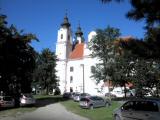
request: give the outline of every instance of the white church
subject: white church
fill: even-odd
[[[63,23],[62,23],[60,28],[58,31],[58,36],[56,46],[56,54],[58,59],[57,63],[57,67],[56,67],[58,79],[60,80],[59,82],[61,93],[68,92],[79,92],[84,93],[82,92],[88,93],[92,95],[95,95],[100,94],[100,91],[102,87],[103,83],[97,85],[95,80],[90,76],[92,75],[91,70],[92,66],[95,66],[98,61],[99,63],[99,60],[91,57],[91,52],[88,48],[88,47],[87,43],[83,43],[83,33],[80,26],[79,25],[75,34],[76,35],[76,39],[78,42],[75,47],[76,48],[72,49],[73,43],[73,38],[72,34],[71,25],[68,20],[67,16],[65,16],[64,19]],[[93,31],[89,33],[88,38],[88,43],[96,34],[97,33]]]
[[[75,34],[76,35],[76,39],[78,42],[75,47],[76,48],[72,49],[73,45],[73,38],[72,34],[71,25],[68,20],[67,16],[65,16],[60,28],[58,31],[58,36],[56,46],[56,54],[58,59],[56,68],[59,81],[59,87],[61,91],[62,95],[65,92],[77,92],[84,93],[82,92],[88,93],[92,95],[103,95],[108,92],[108,84],[103,82],[96,84],[96,82],[92,77],[91,79],[92,74],[91,70],[93,65],[94,66],[101,61],[96,58],[91,57],[91,52],[88,47],[88,44],[92,38],[96,36],[96,32],[94,31],[90,32],[88,35],[88,41],[85,43],[81,42],[83,41],[83,33],[80,26],[79,25]]]

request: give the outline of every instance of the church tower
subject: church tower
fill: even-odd
[[[80,24],[77,28],[77,30],[75,34],[76,36],[76,40],[79,42],[77,43],[81,43],[84,42],[83,35],[83,33],[81,29]]]
[[[56,73],[59,80],[59,87],[61,91],[61,93],[65,92],[67,88],[66,89],[67,81],[67,65],[70,52],[72,52],[72,36],[71,27],[70,29],[71,24],[69,23],[67,15],[64,18],[64,19],[59,30],[58,31],[57,41],[56,48],[56,54],[58,59],[56,68],[57,72],[58,73]]]
[[[59,60],[67,60],[71,51],[72,51],[72,36],[71,27],[70,29],[71,24],[69,23],[67,15],[64,17],[64,19],[59,30],[58,29],[58,34],[56,48],[56,54]]]

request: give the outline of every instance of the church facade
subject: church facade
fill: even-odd
[[[92,95],[96,95],[101,94],[100,92],[102,89],[103,83],[101,83],[97,85],[95,80],[92,77],[91,79],[92,74],[91,70],[93,65],[94,67],[99,61],[98,59],[94,58],[91,57],[91,52],[88,48],[88,47],[87,43],[82,42],[83,40],[83,33],[80,26],[79,25],[75,34],[76,38],[76,39],[78,42],[74,48],[73,50],[73,42],[72,38],[73,38],[72,34],[71,25],[68,20],[67,16],[65,16],[64,19],[63,23],[61,25],[60,29],[58,30],[58,34],[56,46],[56,54],[58,59],[56,68],[57,72],[58,79],[60,80],[59,83],[59,87],[61,91],[62,95],[65,92],[79,92],[84,93],[82,92],[88,93]],[[93,31],[88,34],[88,43],[93,37],[97,34]]]

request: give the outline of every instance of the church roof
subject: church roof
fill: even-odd
[[[84,50],[84,43],[79,43],[81,44],[77,44],[75,47],[75,48],[71,53],[69,57],[69,59],[82,59],[83,58]]]
[[[70,27],[71,25],[68,20],[67,14],[64,18],[63,23],[60,25],[63,27]]]
[[[77,28],[77,30],[75,34],[77,36],[82,36],[83,34],[82,30],[81,29],[80,24]]]

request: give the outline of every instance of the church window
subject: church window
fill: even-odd
[[[70,40],[70,35],[68,35],[68,40]]]
[[[73,72],[74,68],[73,70],[73,67],[70,67],[70,72]]]
[[[95,66],[91,66],[91,73],[95,73],[96,71],[96,67]]]
[[[70,87],[70,92],[73,92],[73,87]]]
[[[70,76],[70,83],[73,83],[73,76]]]
[[[61,39],[63,39],[63,34],[61,34]]]

